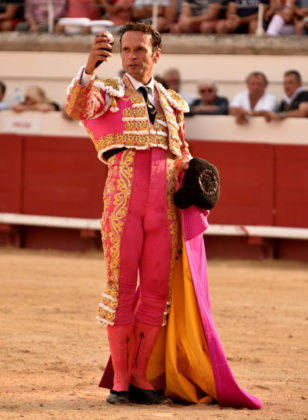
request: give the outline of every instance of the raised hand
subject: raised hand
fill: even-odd
[[[108,61],[109,58],[112,57],[112,46],[114,41],[111,32],[105,31],[96,36],[90,49],[90,52],[88,58],[87,64],[84,71],[88,74],[93,74],[96,68],[103,62]]]

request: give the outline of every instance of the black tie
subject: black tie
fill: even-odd
[[[146,87],[142,86],[141,85],[138,89],[138,90],[143,96],[145,100],[149,116],[151,122],[153,125],[155,118],[156,114],[156,110],[149,100],[148,95],[148,90]]]

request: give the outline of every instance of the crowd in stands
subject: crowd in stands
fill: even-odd
[[[294,34],[299,35],[308,35],[308,0],[163,0],[158,7],[157,22],[157,28],[160,32],[181,33],[226,34],[253,34],[257,33],[257,28],[270,36]],[[111,21],[114,32],[122,25],[131,20],[151,21],[153,13],[152,1],[147,0],[52,0],[53,8],[53,18],[56,32],[64,31],[64,26],[58,23],[59,19],[64,17],[75,18],[87,18],[93,21],[102,19]],[[47,0],[0,0],[0,31],[6,31],[15,30],[20,31],[43,32],[48,30],[48,20],[49,12]],[[263,6],[263,26],[258,28],[258,7],[261,2]],[[88,32],[89,28],[84,28],[84,32]]]
[[[0,111],[2,110],[6,110],[10,109],[10,107],[8,103],[4,100],[6,92],[6,86],[4,82],[0,81]]]
[[[56,111],[60,111],[61,109],[60,105],[50,99],[42,88],[38,86],[28,86],[25,90],[23,97],[21,97],[17,103],[16,98],[12,105],[9,105],[6,101],[5,103],[6,86],[4,82],[0,80],[0,110],[8,110],[10,109],[16,113],[20,113],[26,111],[36,111],[45,112]]]
[[[308,118],[308,90],[304,88],[301,75],[297,70],[289,70],[284,73],[283,78],[283,85],[284,87],[283,98],[280,102],[275,96],[267,90],[269,83],[265,74],[259,71],[255,71],[249,74],[246,79],[246,83],[247,89],[239,92],[235,95],[230,104],[226,97],[218,95],[218,89],[215,82],[211,80],[204,80],[198,83],[198,95],[187,92],[182,89],[180,73],[177,69],[173,68],[167,71],[163,76],[156,76],[154,77],[168,89],[172,89],[181,94],[189,104],[190,108],[190,112],[185,116],[190,117],[197,115],[233,115],[238,125],[248,124],[251,117],[264,117],[267,122],[278,121],[291,117],[296,118]],[[43,89],[37,86],[30,86],[26,88],[23,100],[21,99],[16,103],[10,105],[5,102],[6,84],[0,80],[0,111],[10,109],[16,112],[31,111],[38,111],[45,112],[61,110],[60,106],[49,98]]]
[[[283,80],[284,91],[283,98],[280,103],[276,96],[267,91],[268,83],[267,77],[264,73],[257,71],[252,72],[247,76],[246,81],[247,89],[237,93],[229,104],[228,99],[222,96],[218,96],[216,83],[212,81],[204,81],[199,84],[198,89],[200,97],[194,100],[190,105],[190,111],[188,116],[198,115],[233,115],[237,124],[242,125],[248,123],[251,117],[264,117],[267,122],[278,121],[291,117],[296,118],[308,118],[308,90],[304,88],[301,75],[297,70],[289,70],[284,73]]]
[[[246,80],[247,90],[239,93],[233,99],[229,110],[229,114],[234,116],[238,124],[246,124],[250,117],[258,116],[262,116],[269,122],[274,120],[278,121],[290,117],[308,117],[308,91],[303,88],[301,74],[295,70],[290,70],[285,72],[283,81],[284,89],[284,95],[283,100],[279,103],[276,97],[267,91],[268,82],[264,73],[260,72],[254,72],[249,75]]]
[[[24,100],[18,103],[14,103],[11,107],[12,110],[19,113],[26,111],[39,111],[44,112],[55,111],[59,111],[60,107],[57,103],[50,100],[45,92],[41,87],[37,86],[28,86],[25,91]]]

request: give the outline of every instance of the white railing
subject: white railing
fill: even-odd
[[[206,230],[205,235],[255,237],[306,240],[308,239],[308,228],[303,228],[279,227],[273,226],[261,226],[239,225],[233,225],[213,224]],[[12,213],[0,213],[0,223],[16,225],[35,226],[74,229],[81,229],[100,230],[101,228],[100,219],[95,219],[68,217],[45,216],[37,215],[31,215]]]

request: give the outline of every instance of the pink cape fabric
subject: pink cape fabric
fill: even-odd
[[[207,219],[208,211],[204,211],[194,206],[192,206],[182,211],[182,224],[185,247],[197,301],[199,306],[200,314],[207,342],[213,371],[218,403],[223,406],[242,407],[253,409],[259,409],[262,405],[261,401],[255,397],[250,395],[238,386],[233,376],[217,333],[211,313],[208,287],[207,264],[206,256],[203,238],[203,232],[208,226]]]
[[[211,313],[208,285],[207,266],[206,256],[203,238],[203,233],[208,227],[207,217],[209,213],[194,206],[192,206],[182,211],[182,225],[184,241],[187,256],[194,287],[196,299],[198,303],[202,323],[208,346],[214,377],[218,404],[221,406],[228,406],[240,408],[259,409],[262,405],[261,401],[247,393],[247,392],[239,387],[234,378],[228,363],[221,343],[219,339]],[[113,385],[113,369],[110,357],[99,386],[111,389]]]

